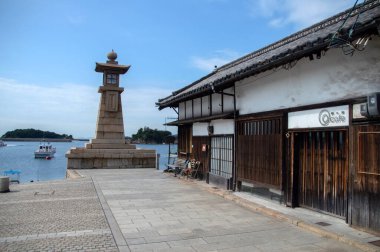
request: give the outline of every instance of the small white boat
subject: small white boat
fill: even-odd
[[[0,142],[0,147],[4,147],[8,145],[5,143],[4,143],[1,139]]]
[[[53,148],[51,144],[48,143],[48,144],[43,143],[45,144],[40,144],[38,149],[34,152],[35,156],[35,158],[41,158],[50,159],[55,156],[54,155],[56,151],[56,149],[54,146]]]

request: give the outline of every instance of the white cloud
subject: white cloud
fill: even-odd
[[[352,7],[355,1],[351,0],[338,0],[334,1],[328,0],[315,0],[311,1],[299,0],[260,0],[256,1],[252,0],[250,3],[251,12],[254,17],[264,17],[269,19],[268,24],[274,27],[279,27],[287,25],[294,25],[297,29],[304,28],[320,21],[339,12]]]
[[[261,0],[257,1],[254,1],[252,2],[257,4],[253,6],[256,8],[252,11],[255,13],[257,11],[261,16],[268,17],[272,17],[280,8],[281,10],[281,0]]]
[[[278,28],[283,26],[284,24],[284,19],[282,18],[276,18],[271,20],[270,19],[269,24],[270,26]]]
[[[33,128],[52,131],[59,133],[73,134],[76,137],[92,135],[95,129],[96,115],[98,104],[98,100],[97,87],[91,87],[83,85],[73,84],[67,84],[47,86],[43,86],[35,84],[20,83],[14,80],[0,78],[0,135],[4,134],[6,131],[13,130],[17,128]]]
[[[195,56],[191,58],[191,65],[196,68],[206,72],[210,72],[214,70],[215,66],[220,67],[225,64],[237,58],[238,57],[238,53],[232,50],[228,49],[221,49],[223,50],[218,50],[213,53],[214,55],[210,57],[205,57]]]
[[[214,57],[208,58],[197,57],[193,57],[192,60],[193,66],[194,66],[199,69],[204,71],[211,72],[215,67],[216,66],[218,67],[225,64],[231,61],[223,58]]]
[[[62,134],[71,134],[75,137],[94,137],[100,96],[98,92],[98,86],[89,86],[78,84],[64,84],[47,86],[43,86],[36,84],[20,83],[14,80],[0,78],[0,136],[9,131],[19,128],[32,128],[51,131]],[[128,135],[134,134],[140,128],[146,126],[163,130],[164,128],[165,117],[176,117],[175,111],[167,109],[159,112],[155,104],[159,98],[163,98],[170,94],[172,90],[145,87],[147,85],[139,85],[145,88],[130,88],[126,87],[122,97],[123,110],[125,134]],[[169,127],[166,129],[174,132],[177,128]]]

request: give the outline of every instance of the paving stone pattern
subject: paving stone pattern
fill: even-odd
[[[103,195],[121,231],[130,251],[269,251],[359,251],[354,248],[340,242],[322,237],[314,233],[310,233],[286,222],[251,211],[221,197],[205,191],[186,180],[181,180],[154,170],[132,169],[134,170],[85,170],[80,172],[86,176],[92,176],[101,189]]]
[[[118,251],[118,250],[113,241],[112,234],[106,234],[104,235],[93,235],[71,236],[54,238],[35,240],[30,240],[10,242],[6,242],[0,243],[0,250],[5,252],[18,251],[80,251]]]
[[[34,183],[18,185],[11,185],[11,193],[0,193],[0,251],[118,251],[111,232],[96,193],[93,183],[89,178],[76,181],[61,181]]]

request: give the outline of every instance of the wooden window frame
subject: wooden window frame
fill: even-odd
[[[364,169],[362,169],[362,165],[361,160],[362,152],[360,136],[366,134],[380,134],[380,132],[375,132],[371,131],[373,132],[358,132],[358,140],[357,138],[358,146],[358,169],[357,173],[360,174],[372,175],[376,176],[380,176],[380,173],[376,173],[364,171]]]

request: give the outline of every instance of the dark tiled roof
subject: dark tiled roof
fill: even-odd
[[[220,114],[211,116],[194,118],[188,119],[184,119],[171,122],[170,122],[165,125],[170,126],[175,126],[192,123],[197,122],[208,122],[212,120],[219,119],[230,119],[234,118],[234,112],[228,112]]]
[[[212,86],[217,89],[233,86],[234,82],[270,69],[280,66],[322,50],[327,50],[331,43],[331,38],[340,28],[339,37],[352,41],[356,39],[360,36],[379,33],[380,17],[380,0],[372,0],[357,6],[354,10],[350,9],[343,12],[289,36],[281,40],[229,63],[219,68],[215,71],[209,74],[187,86],[174,92],[169,96],[158,101],[157,104],[160,110],[166,107],[177,107],[178,103],[208,93],[212,93]],[[348,36],[349,30],[355,23],[355,29],[350,38]]]
[[[129,70],[130,66],[131,65],[122,65],[111,63],[97,63],[96,61],[96,66],[95,71],[98,72],[103,72],[108,70],[120,73],[120,74],[124,74]]]

